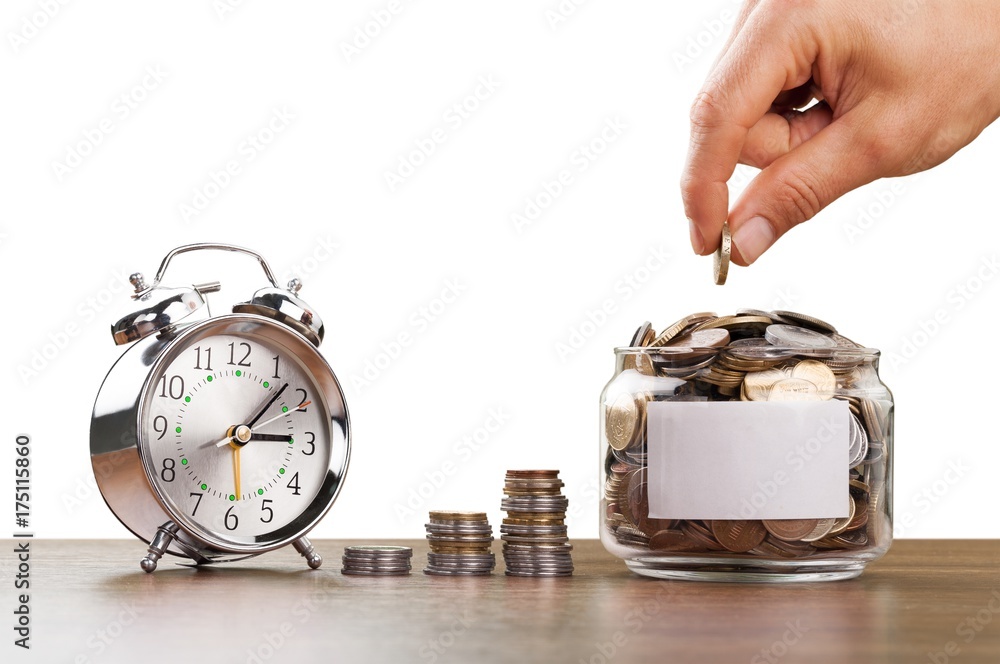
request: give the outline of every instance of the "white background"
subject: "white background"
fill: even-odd
[[[902,180],[876,183],[845,198],[790,235],[750,269],[734,269],[724,289],[711,284],[711,260],[692,255],[677,185],[686,148],[690,104],[733,17],[734,1],[585,3],[563,22],[550,20],[556,2],[407,2],[361,51],[348,58],[343,49],[388,2],[246,2],[221,15],[212,0],[153,4],[128,2],[68,3],[46,20],[32,0],[7,0],[2,13],[0,260],[5,284],[3,474],[10,479],[14,433],[34,436],[34,529],[43,537],[127,537],[93,488],[88,451],[89,415],[99,384],[118,354],[108,326],[131,307],[119,277],[137,269],[151,275],[169,248],[193,241],[228,241],[263,251],[280,275],[301,274],[306,298],[326,319],[325,353],[345,385],[352,417],[354,453],[344,492],[315,535],[331,537],[421,537],[428,508],[486,509],[497,526],[503,476],[507,468],[560,468],[572,506],[571,537],[597,535],[598,397],[613,368],[613,346],[626,344],[637,325],[648,318],[660,329],[688,312],[746,307],[794,309],[832,321],[850,338],[908,358],[883,364],[883,377],[896,394],[896,535],[910,537],[998,537],[1000,521],[992,517],[997,461],[995,354],[997,280],[977,282],[979,267],[996,256],[996,161],[1000,140],[996,127],[937,171]],[[224,254],[179,260],[170,277],[178,284],[221,279],[216,311],[263,285],[254,263]],[[565,169],[573,181],[520,233],[511,218]],[[439,128],[445,140],[394,190],[384,178]],[[181,212],[231,159],[241,171],[188,221]],[[355,380],[401,332],[413,339],[366,387],[355,387]],[[455,450],[498,408],[510,418],[471,455]],[[295,117],[250,161],[246,140],[268,126],[276,108]],[[462,292],[431,323],[413,324],[452,281]],[[622,129],[598,156],[581,162],[579,149],[597,139],[609,121]],[[429,475],[454,467],[454,472],[401,513]],[[68,173],[55,165],[77,150],[88,153]],[[585,322],[608,299],[615,310],[594,326]],[[474,109],[458,124],[448,110],[463,100]],[[557,350],[582,330],[590,335],[568,355]],[[926,335],[920,326],[941,310],[947,321]],[[89,150],[85,142],[103,123],[113,129]],[[647,272],[643,266],[658,251],[670,257]],[[166,73],[161,82],[146,77],[147,67]],[[955,290],[967,284],[978,291],[966,299]],[[498,83],[492,93],[479,86],[482,78]]]

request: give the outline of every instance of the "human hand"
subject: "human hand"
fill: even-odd
[[[986,0],[746,0],[731,34],[692,109],[691,143],[681,187],[694,250],[703,255],[716,250],[727,217],[733,238],[733,260],[742,266],[752,263],[782,235],[849,191],[880,178],[912,174],[940,164],[978,136],[1000,113],[1000,1]],[[762,169],[730,210],[727,183],[738,162]],[[821,102],[800,112],[814,98]]]

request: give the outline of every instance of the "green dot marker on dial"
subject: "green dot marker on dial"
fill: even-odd
[[[236,370],[235,373],[236,376],[238,377],[242,376],[242,372],[240,370]]]
[[[285,473],[285,469],[284,468],[280,468],[279,470],[279,474],[283,474]]]
[[[191,397],[190,396],[186,396],[185,398],[185,402],[188,403],[192,402],[191,401]]]
[[[182,429],[179,425],[175,430],[176,432],[177,433],[181,433]]]
[[[229,497],[230,501],[235,501],[236,498],[234,494],[233,496],[232,493]]]
[[[208,381],[206,382],[211,382],[213,381],[213,377],[212,375],[208,375],[206,380]]]
[[[186,465],[188,464],[188,460],[186,458],[182,458],[181,461],[182,465]]]
[[[288,407],[287,406],[283,406],[282,408],[282,412],[284,413],[288,411]]]
[[[263,495],[264,491],[262,488],[260,490],[259,488],[257,492],[258,494],[259,495]]]
[[[207,490],[207,484],[203,484],[205,483],[201,484],[201,489],[203,490]]]
[[[264,381],[263,383],[263,387],[266,388],[270,387],[269,386],[269,382],[268,381]]]
[[[294,443],[294,439],[290,437],[289,442],[290,445]]]

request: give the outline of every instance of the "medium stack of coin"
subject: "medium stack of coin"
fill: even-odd
[[[729,317],[705,313],[691,314],[657,333],[647,321],[635,333],[616,380],[623,388],[607,390],[604,418],[604,438],[607,444],[603,501],[605,529],[623,546],[657,551],[684,553],[735,553],[774,558],[800,558],[875,547],[891,536],[891,523],[884,495],[888,488],[892,397],[877,375],[878,354],[837,333],[833,325],[811,316],[793,312],[744,309]],[[653,401],[807,401],[832,399],[847,401],[850,410],[848,464],[849,514],[843,518],[748,521],[667,520],[649,518],[646,490],[646,406]]]
[[[491,575],[496,563],[495,556],[492,552],[493,534],[485,512],[446,511],[432,511],[426,529],[430,550],[425,574],[447,576],[468,576]]]
[[[559,470],[509,470],[506,475],[504,491],[507,496],[502,500],[501,509],[508,513],[501,526],[506,575],[540,577],[572,575],[574,569],[571,556],[572,546],[569,542],[565,522],[568,499],[562,495],[563,482],[558,478]]]
[[[341,573],[347,575],[372,576],[392,576],[409,575],[411,568],[412,549],[410,547],[396,546],[359,545],[346,547],[342,558],[343,566]]]

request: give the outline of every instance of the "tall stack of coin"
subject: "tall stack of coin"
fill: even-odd
[[[493,539],[492,530],[485,512],[445,511],[431,511],[430,520],[426,525],[427,537],[431,550],[428,554],[428,564],[424,572],[431,575],[453,576],[490,575],[495,567],[496,560],[491,548]]]
[[[347,575],[372,576],[392,576],[409,575],[411,568],[412,549],[410,547],[396,546],[360,545],[346,547],[342,558],[343,566],[341,573]]]
[[[889,468],[892,432],[892,396],[878,377],[878,354],[841,335],[832,325],[812,316],[791,312],[744,309],[729,317],[704,312],[685,317],[657,334],[648,322],[641,325],[632,338],[615,380],[622,388],[608,390],[604,415],[604,438],[607,444],[604,493],[604,527],[620,545],[632,548],[679,553],[734,553],[773,558],[801,558],[883,547],[891,536],[891,524],[885,496],[890,489]],[[848,513],[842,518],[755,520],[673,520],[648,517],[646,416],[648,403],[663,401],[816,401],[833,399],[847,402],[850,411],[848,443]]]
[[[506,495],[501,504],[501,508],[508,513],[501,526],[506,574],[512,576],[569,576],[574,572],[565,519],[568,501],[561,491],[564,484],[559,478],[557,470],[509,470],[506,475],[504,491]]]

